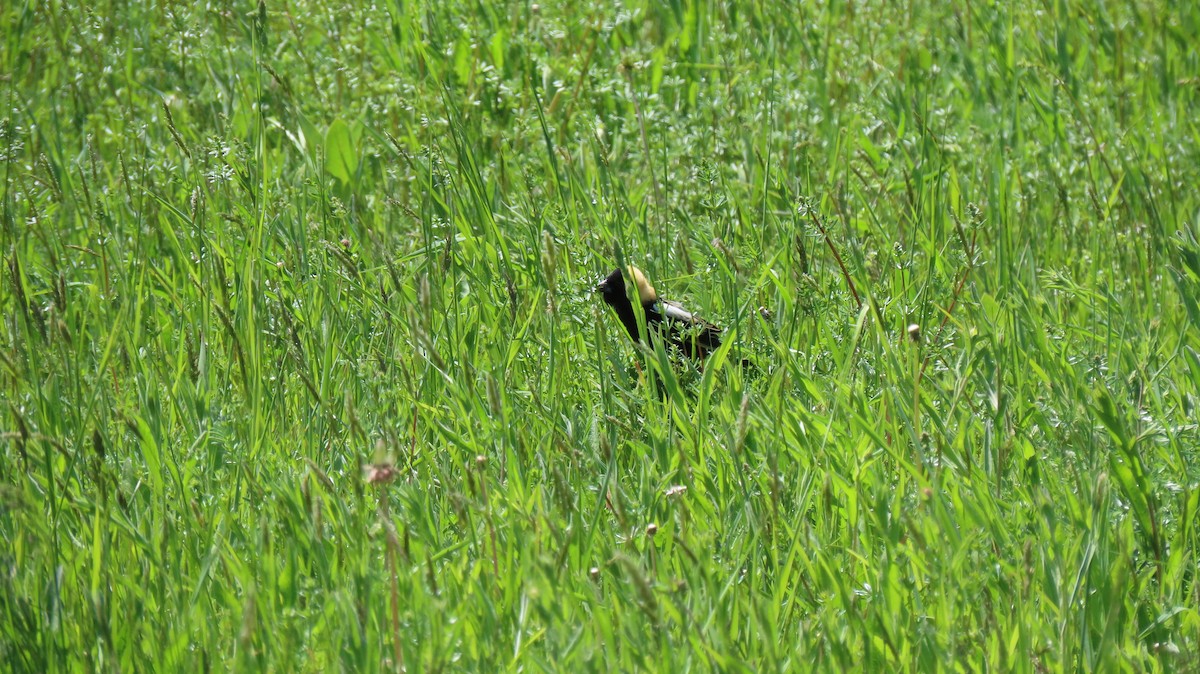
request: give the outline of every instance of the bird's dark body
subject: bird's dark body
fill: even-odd
[[[689,358],[702,359],[721,344],[721,329],[697,317],[676,303],[661,299],[639,270],[630,267],[629,273],[645,315],[647,329],[652,335],[665,337],[668,343],[677,347]],[[626,274],[620,269],[616,269],[603,280],[597,288],[605,302],[612,307],[633,341],[645,341],[639,333],[637,317],[627,289]]]

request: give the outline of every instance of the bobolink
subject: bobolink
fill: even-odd
[[[626,280],[631,281],[636,289],[639,300],[645,313],[645,322],[649,333],[666,336],[669,344],[676,346],[688,357],[702,359],[721,344],[721,329],[691,313],[678,304],[659,298],[656,291],[639,269],[630,265],[626,270],[615,269],[596,286],[596,291],[601,293],[603,301],[612,307],[633,341],[641,341],[634,307],[627,292]]]

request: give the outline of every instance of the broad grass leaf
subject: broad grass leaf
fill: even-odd
[[[332,175],[345,184],[349,184],[352,180],[357,171],[357,153],[349,126],[340,119],[335,119],[326,132],[325,145],[326,151],[325,168]]]

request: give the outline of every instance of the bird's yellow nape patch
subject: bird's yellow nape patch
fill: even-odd
[[[656,291],[646,278],[642,271],[634,266],[630,265],[627,270],[629,278],[635,286],[638,292],[639,300],[643,304],[656,301],[657,297]]]

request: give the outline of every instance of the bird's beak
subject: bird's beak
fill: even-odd
[[[608,285],[607,280],[601,280],[593,289],[594,292],[603,293],[608,290]]]

